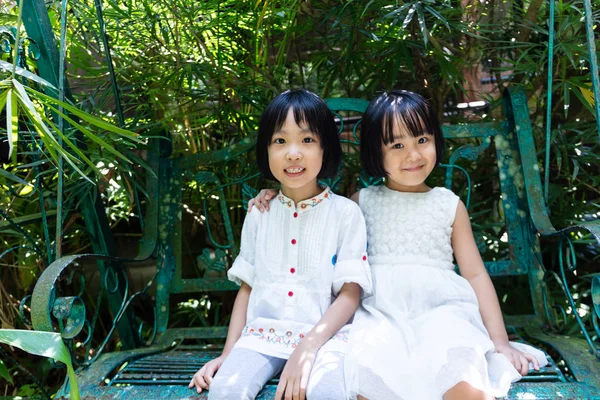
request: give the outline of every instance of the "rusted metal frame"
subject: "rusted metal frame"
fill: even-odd
[[[51,25],[46,8],[45,2],[41,0],[24,0],[24,24],[29,36],[37,43],[40,51],[40,58],[37,64],[40,77],[48,81],[58,88],[60,79],[59,56]],[[116,256],[116,250],[103,205],[99,196],[93,196],[90,189],[83,194],[80,202],[83,216],[89,233],[94,253]],[[134,348],[141,344],[135,339],[137,335],[132,331],[134,318],[130,309],[119,325],[119,336],[125,349]],[[120,304],[127,293],[120,292],[109,296],[110,309],[116,314],[120,308]],[[106,268],[114,268],[117,273],[123,276],[124,272],[119,264],[105,266],[103,261],[99,261],[99,267],[102,271]],[[69,99],[71,95],[68,83],[64,81],[64,92],[65,98]],[[84,148],[85,142],[79,133],[77,142]],[[50,90],[48,94],[57,97],[58,93]]]
[[[159,163],[158,185],[159,183],[158,211],[157,268],[156,305],[158,313],[157,330],[158,338],[167,330],[170,309],[169,299],[173,286],[177,286],[174,276],[181,267],[181,228],[182,207],[181,203],[182,193],[182,176],[179,168],[173,160],[165,157],[161,157]]]
[[[81,290],[77,296],[58,296],[56,285],[70,267],[85,259],[101,259],[115,263],[133,260],[112,257],[93,254],[82,254],[62,257],[53,263],[43,272],[35,286],[31,300],[32,322],[34,329],[44,331],[54,331],[54,321],[58,322],[60,332],[64,339],[69,340],[74,339],[84,328],[88,329],[88,336],[83,345],[87,347],[88,353],[91,348],[90,343],[96,320],[101,312],[99,300],[93,314],[93,319],[91,323],[87,320],[85,306],[81,298],[85,284],[85,280],[82,275],[80,281]],[[78,366],[88,366],[94,362],[102,355],[104,348],[117,328],[121,319],[125,316],[133,300],[140,296],[147,296],[147,292],[154,282],[153,277],[143,289],[122,300],[119,310],[114,316],[108,334],[95,350],[94,356],[82,362],[75,361]],[[98,299],[104,295],[109,296],[111,291],[116,291],[120,286],[124,286],[125,292],[129,292],[129,280],[120,281],[118,275],[113,275],[114,282],[109,281],[112,270],[108,269],[100,276],[102,282]],[[153,329],[153,333],[149,341],[153,341],[157,329]],[[138,341],[142,342],[143,338],[137,337]],[[72,271],[69,280],[73,278]]]
[[[506,89],[504,95],[505,107],[513,119],[515,133],[517,137],[523,164],[524,184],[533,225],[539,234],[543,236],[560,238],[561,244],[565,238],[569,241],[567,234],[571,232],[584,229],[590,232],[600,244],[600,220],[585,221],[558,231],[553,226],[549,218],[549,213],[543,198],[540,175],[537,160],[537,156],[533,140],[526,99],[523,89]],[[562,288],[568,300],[572,303],[572,297],[564,273],[564,267],[562,261],[562,244],[559,248],[559,258],[561,269]],[[530,272],[530,285],[540,286],[544,285],[543,265],[535,260],[540,269],[534,273]],[[591,352],[600,358],[600,352],[587,335],[586,328],[576,314],[575,318],[588,342]],[[539,290],[539,287],[532,287],[532,290]],[[541,314],[542,308],[535,310]],[[536,237],[536,249],[539,244]],[[576,259],[572,270],[576,268]],[[593,313],[600,311],[594,308]]]

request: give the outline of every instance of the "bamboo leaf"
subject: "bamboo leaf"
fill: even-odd
[[[35,74],[22,68],[17,66],[15,72],[16,74],[21,76],[25,78],[36,82],[42,85],[50,88],[55,90],[59,90],[49,82]],[[13,64],[7,62],[0,59],[0,69],[8,72],[12,72]]]
[[[93,163],[79,148],[50,121],[47,117],[43,116],[43,120],[62,138],[63,142],[73,150],[79,157],[81,161],[82,161],[92,168],[95,174],[101,174],[97,168]],[[77,158],[73,158],[74,161],[79,161]],[[67,154],[72,157],[70,154],[65,152]],[[59,146],[61,145],[57,143]]]
[[[4,177],[15,182],[25,185],[29,186],[33,186],[31,184],[19,177],[15,175],[10,173],[4,169],[0,169],[0,176]]]
[[[427,47],[428,41],[428,33],[425,19],[422,7],[420,3],[416,5],[416,7],[417,13],[419,26],[422,34],[425,46],[426,47]]]
[[[50,96],[48,96],[31,88],[26,87],[25,90],[37,97],[48,102],[64,107],[67,111],[77,116],[86,122],[100,128],[128,138],[137,143],[143,143],[143,139],[136,133],[116,126],[101,119],[91,115],[70,104],[58,100]]]
[[[402,25],[402,29],[406,29],[406,28],[409,24],[411,21],[416,10],[416,6],[414,4],[409,10],[404,20]]]
[[[4,91],[5,92],[0,93],[0,112],[3,110],[6,104],[7,99],[8,95],[8,90]]]
[[[450,32],[451,30],[447,20],[438,12],[433,8],[430,6],[426,5],[424,6],[425,10],[426,10],[433,15],[445,25]]]
[[[15,81],[15,88],[21,102],[25,105],[24,110],[30,119],[45,145],[53,160],[58,161],[58,152],[73,169],[85,179],[94,184],[80,168],[75,163],[81,162],[62,148],[44,123],[42,118],[38,113],[22,86],[19,82]]]
[[[579,88],[581,92],[581,93],[590,106],[594,106],[595,104],[594,94],[593,91],[590,90],[580,86]]]
[[[13,89],[9,89],[7,92],[6,106],[7,120],[7,133],[9,148],[9,157],[14,164],[17,160],[17,154],[16,147],[18,143],[18,106],[17,97],[13,91]]]
[[[29,353],[50,358],[63,363],[67,366],[67,372],[69,381],[70,395],[71,399],[78,400],[80,399],[79,391],[77,381],[68,349],[65,346],[59,333],[8,329],[0,329],[0,342],[19,348]]]
[[[2,378],[12,384],[13,382],[12,378],[8,369],[1,359],[0,361],[0,378]]]
[[[67,121],[72,125],[83,133],[87,137],[102,147],[102,149],[107,151],[113,154],[117,157],[123,160],[128,163],[132,162],[112,146],[102,139],[96,135],[95,135],[86,128],[78,123],[72,119],[67,115],[59,110],[59,109],[52,106],[49,106],[52,110],[63,117]]]

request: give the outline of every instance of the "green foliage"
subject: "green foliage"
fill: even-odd
[[[2,360],[0,360],[0,378],[3,379],[4,379],[10,383],[14,382],[13,381],[12,378],[8,369]]]
[[[69,379],[70,397],[75,400],[80,400],[78,385],[68,349],[65,346],[59,333],[19,330],[0,329],[0,342],[17,347],[32,354],[50,358],[65,364],[67,368],[67,372]]]
[[[345,0],[305,1],[174,0],[169,2],[150,0],[102,1],[104,26],[102,30],[94,2],[76,0],[68,3],[66,73],[74,99],[60,103],[50,93],[56,89],[37,75],[38,48],[28,42],[24,31],[13,28],[18,25],[18,8],[0,9],[0,35],[11,45],[0,52],[0,68],[4,70],[0,92],[0,136],[9,138],[12,159],[0,169],[0,272],[0,319],[3,327],[21,326],[17,316],[18,301],[57,253],[56,215],[62,211],[63,253],[80,253],[89,249],[90,239],[78,210],[82,196],[102,199],[113,233],[127,235],[138,230],[136,195],[144,206],[145,150],[141,137],[167,137],[175,155],[190,156],[224,148],[252,134],[262,110],[275,94],[291,86],[304,86],[325,97],[355,97],[369,99],[381,89],[401,88],[422,93],[433,102],[445,122],[458,123],[469,120],[493,120],[499,114],[500,96],[507,83],[526,87],[540,162],[544,166],[546,124],[551,123],[549,205],[552,221],[559,228],[600,215],[600,147],[594,121],[582,2],[556,1],[553,86],[547,91],[548,51],[548,2],[542,0],[430,1]],[[185,255],[193,266],[197,250],[207,244],[205,218],[219,226],[219,203],[209,198],[206,211],[202,202],[209,188],[190,182],[184,186]],[[573,281],[579,308],[588,303],[589,275],[595,271],[600,251],[589,235],[575,236],[582,274]],[[218,301],[202,298],[199,306],[194,302],[180,303],[174,324],[208,324],[225,319]],[[225,193],[236,235],[244,215],[240,200],[245,195],[238,186],[230,186]],[[347,170],[337,190],[348,194],[355,188],[359,162],[356,152],[348,151]],[[484,114],[445,115],[457,102],[485,99],[491,104]],[[472,215],[491,215],[494,221],[502,217],[499,205],[482,195],[472,198]],[[57,41],[61,25],[61,2],[46,3]],[[475,226],[477,232],[499,237],[498,227],[493,224]],[[544,246],[546,266],[557,265],[554,246]],[[217,173],[235,176],[249,172],[238,165]],[[494,156],[490,151],[485,170],[495,174]],[[552,98],[552,120],[545,120],[546,101]],[[600,0],[593,0],[595,24],[599,21]],[[62,203],[59,196],[61,170],[65,175]],[[475,176],[473,184],[486,186],[486,176]],[[115,75],[108,69],[107,50],[111,54]],[[242,156],[238,163],[252,165],[252,157]],[[224,232],[214,231],[217,241],[224,243]],[[65,118],[64,132],[59,129],[58,116]],[[262,187],[267,183],[254,179],[249,184]],[[14,57],[18,48],[25,57]]]

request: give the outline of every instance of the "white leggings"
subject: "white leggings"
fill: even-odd
[[[221,366],[210,385],[208,396],[208,400],[253,400],[268,381],[283,370],[287,360],[262,354],[248,348],[234,348]],[[345,399],[345,389],[343,369],[344,359],[344,353],[331,352],[318,353],[308,381],[306,396],[308,400],[336,400]]]

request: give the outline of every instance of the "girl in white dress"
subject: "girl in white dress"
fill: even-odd
[[[341,159],[341,148],[333,115],[321,98],[308,91],[299,89],[283,92],[270,103],[260,120],[256,148],[258,166],[265,177],[279,181],[281,188],[270,213],[262,214],[257,210],[248,213],[243,224],[240,253],[228,273],[228,278],[241,286],[235,301],[225,345],[221,356],[209,362],[195,374],[189,386],[199,392],[209,388],[208,399],[254,399],[266,382],[283,370],[275,398],[312,399],[345,399],[343,365],[349,330],[347,323],[357,309],[361,294],[371,294],[372,284],[366,249],[366,228],[361,211],[355,203],[318,185],[317,179],[333,177],[337,172]]]
[[[530,363],[535,370],[547,363],[543,353],[529,346],[509,342],[495,291],[475,243],[466,207],[454,193],[442,187],[429,188],[424,181],[439,163],[443,150],[443,134],[434,112],[423,97],[407,91],[390,91],[379,96],[371,102],[363,117],[361,129],[361,160],[364,168],[371,176],[385,178],[385,185],[366,188],[352,196],[363,212],[367,226],[369,260],[373,274],[374,295],[364,299],[354,319],[345,361],[346,397],[376,400],[467,399],[482,399],[506,395],[512,383],[528,372]],[[453,253],[460,270],[460,276],[454,270]],[[264,199],[257,197],[256,206]]]

